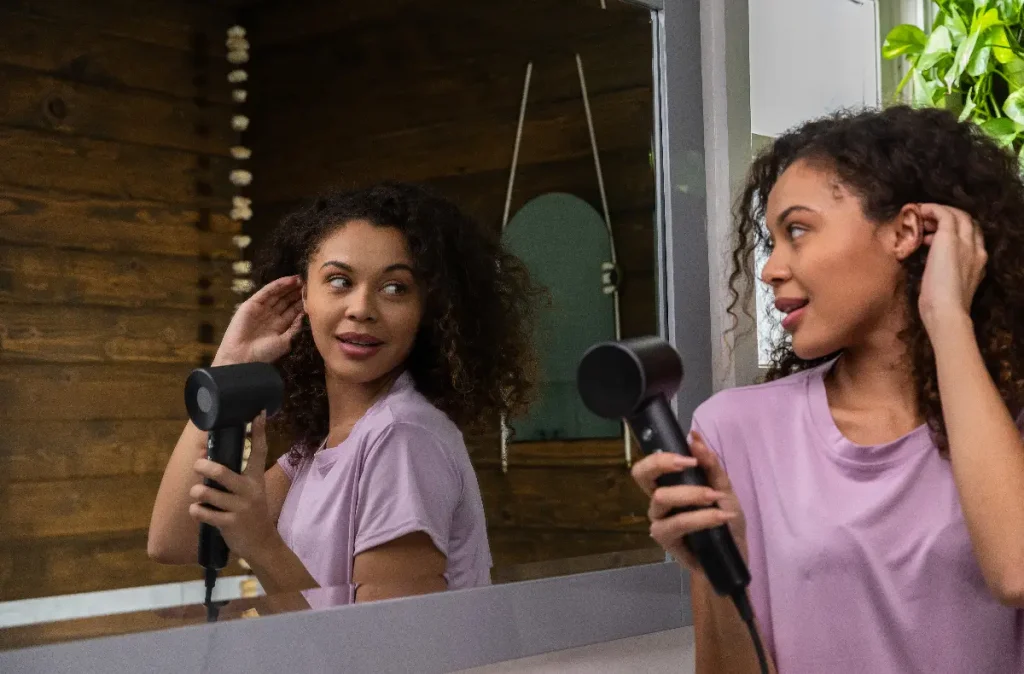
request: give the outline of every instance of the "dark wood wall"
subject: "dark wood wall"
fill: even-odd
[[[432,184],[490,227],[500,228],[526,65],[531,60],[534,66],[511,213],[533,197],[552,191],[572,192],[602,210],[575,57],[582,55],[614,232],[624,276],[622,306],[624,336],[656,332],[653,233],[655,186],[650,159],[652,127],[651,31],[648,14],[612,0],[604,11],[597,0],[448,0],[428,3],[400,0],[346,3],[333,0],[301,0],[264,5],[246,14],[253,50],[248,110],[253,122],[244,139],[253,149],[255,219],[248,226],[257,247],[281,215],[318,190],[334,186],[360,186],[391,178]],[[498,437],[494,434],[468,439],[484,494],[495,561],[499,566],[650,546],[643,497],[630,480],[620,441],[513,444],[509,474],[500,471]]]
[[[210,3],[163,0],[2,0],[0,10],[0,600],[141,585],[199,577],[197,568],[161,567],[146,559],[145,538],[152,504],[162,470],[184,422],[182,387],[187,372],[213,351],[237,298],[231,294],[231,260],[238,257],[230,237],[238,228],[228,217],[231,130],[223,36],[235,10],[211,8]]]

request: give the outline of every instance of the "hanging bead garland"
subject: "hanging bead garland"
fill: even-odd
[[[229,180],[237,189],[237,193],[233,195],[229,217],[239,223],[252,219],[252,200],[241,193],[241,189],[250,185],[253,177],[251,171],[237,166],[230,171]],[[235,25],[227,30],[226,46],[228,50],[227,57],[228,62],[236,66],[247,63],[249,59],[249,45],[244,27]],[[252,265],[248,260],[238,260],[232,266],[233,273],[232,290],[237,294],[246,295],[252,292],[254,284],[251,278]],[[246,70],[237,67],[228,73],[227,80],[233,87],[231,94],[232,101],[239,106],[247,101],[249,92],[243,87],[249,78]],[[248,130],[251,119],[237,110],[230,120],[232,130],[240,134]],[[230,155],[236,162],[244,162],[250,159],[252,154],[251,149],[243,145],[239,144],[230,148]],[[233,242],[240,252],[240,257],[244,257],[244,251],[251,243],[251,237],[243,234],[234,236]]]

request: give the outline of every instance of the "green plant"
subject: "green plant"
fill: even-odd
[[[882,53],[886,59],[906,58],[910,66],[896,92],[901,91],[909,81],[913,83],[912,103],[916,106],[934,106],[952,110],[963,120],[971,120],[1004,146],[1013,149],[1024,165],[1024,23],[1022,19],[1023,0],[932,0],[938,11],[928,35],[915,25],[903,24],[892,29],[884,42]]]

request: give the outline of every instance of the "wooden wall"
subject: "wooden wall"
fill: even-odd
[[[257,247],[278,218],[302,199],[328,186],[361,186],[385,179],[424,181],[440,189],[489,226],[500,228],[526,65],[532,59],[534,67],[511,212],[535,196],[550,191],[571,191],[602,210],[574,53],[583,58],[615,237],[623,273],[623,334],[633,336],[656,332],[653,233],[655,186],[649,155],[652,143],[651,30],[647,13],[611,0],[603,11],[598,0],[449,0],[427,3],[404,0],[346,3],[335,0],[303,0],[266,4],[244,15],[254,44],[248,110],[253,122],[244,139],[253,149],[255,219],[248,226]],[[498,440],[495,434],[469,439],[486,503],[494,559],[499,566],[653,546],[647,532],[645,501],[628,476],[621,441],[513,444],[509,474],[500,473]]]
[[[160,474],[185,420],[182,391],[185,375],[214,349],[236,299],[230,292],[233,223],[227,219],[229,148],[236,140],[231,131],[223,40],[233,10],[179,0],[5,0],[0,3],[0,501],[0,600],[133,586],[201,577],[196,567],[161,567],[146,560],[146,530]]]

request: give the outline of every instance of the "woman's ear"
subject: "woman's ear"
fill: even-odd
[[[306,313],[307,307],[307,285],[304,279],[301,288],[301,294],[303,313]]]
[[[906,260],[921,247],[924,241],[925,231],[923,218],[917,204],[906,204],[901,209],[892,224],[894,236],[893,243],[893,252],[897,259],[901,261]]]

